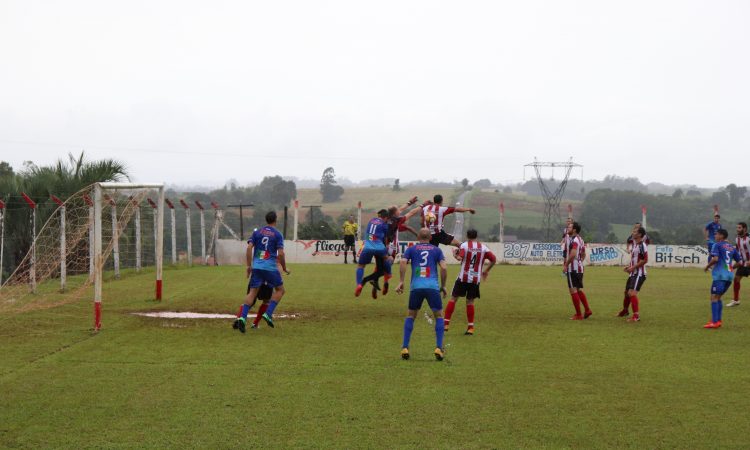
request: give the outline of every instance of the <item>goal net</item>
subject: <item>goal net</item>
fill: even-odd
[[[101,329],[101,307],[103,282],[119,278],[124,271],[140,271],[147,266],[152,266],[156,277],[155,298],[160,301],[162,293],[163,239],[164,217],[164,184],[96,183],[81,190],[64,201],[54,198],[59,205],[35,235],[30,249],[11,275],[0,287],[0,313],[13,313],[49,308],[88,298],[94,300],[94,329]],[[35,228],[35,212],[32,207],[30,226]]]

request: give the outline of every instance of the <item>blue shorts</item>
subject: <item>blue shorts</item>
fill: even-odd
[[[271,288],[275,288],[283,285],[283,281],[280,274],[278,270],[269,270],[253,269],[252,271],[251,278],[249,284],[249,288],[259,288],[265,281]]]
[[[711,294],[720,296],[724,294],[729,288],[733,281],[725,280],[714,280],[711,287]]]
[[[415,289],[410,292],[408,310],[420,310],[424,300],[426,299],[432,311],[437,311],[442,309],[442,301],[439,290],[431,289]]]
[[[379,256],[386,257],[386,248],[380,249],[374,249],[366,247],[362,249],[358,263],[363,265],[368,264],[372,261],[373,256]]]

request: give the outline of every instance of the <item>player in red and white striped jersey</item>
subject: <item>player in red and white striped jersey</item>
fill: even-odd
[[[635,236],[640,228],[642,228],[641,223],[637,222],[634,225],[631,231],[631,235],[627,238],[626,243],[626,250],[629,254],[631,252],[635,242],[634,236]],[[622,311],[617,315],[620,317],[627,316],[628,313],[621,315],[623,311],[628,311],[630,307],[631,298],[628,293],[627,287],[624,292],[623,305]],[[643,243],[647,246],[652,244],[649,236],[645,234],[642,239]]]
[[[564,259],[567,255],[567,248],[569,244],[569,236],[567,232],[568,226],[573,222],[572,218],[568,217],[566,220],[566,224],[564,229],[562,231],[562,238],[560,244],[562,248],[563,253],[563,257]]]
[[[639,309],[639,301],[638,294],[642,286],[646,279],[647,272],[646,267],[648,260],[648,255],[647,244],[645,240],[646,232],[643,227],[640,227],[632,233],[633,240],[630,252],[631,258],[629,265],[624,268],[625,272],[630,273],[626,284],[625,291],[627,296],[628,302],[623,304],[623,308],[618,314],[619,317],[624,317],[629,315],[629,307],[632,306],[633,316],[627,320],[630,322],[637,322],[640,320]]]
[[[735,275],[733,283],[733,300],[726,305],[728,307],[740,306],[740,286],[741,278],[750,276],[750,237],[748,234],[748,225],[744,222],[739,222],[736,229],[737,233],[736,242],[736,247],[743,261],[735,265]]]
[[[642,228],[642,224],[637,222],[634,225],[631,231],[631,235],[627,238],[626,243],[626,248],[628,253],[630,252],[635,241],[634,237],[637,231]],[[650,237],[647,234],[643,236],[643,241],[646,246],[651,245]]]
[[[452,293],[445,312],[445,331],[449,329],[450,320],[458,297],[466,297],[466,306],[468,326],[465,335],[474,335],[474,300],[480,297],[479,283],[486,279],[489,272],[496,262],[496,257],[487,246],[476,240],[478,235],[476,230],[470,228],[467,232],[468,240],[460,245],[457,258],[460,262],[460,270],[453,287]],[[486,259],[489,263],[484,265]]]
[[[473,208],[453,207],[446,207],[442,206],[443,199],[442,195],[438,194],[434,196],[432,204],[427,205],[422,208],[422,226],[429,229],[431,233],[431,244],[437,246],[440,244],[447,245],[452,245],[458,247],[460,243],[454,236],[447,233],[443,230],[445,216],[458,212],[468,212],[475,215],[475,211]]]
[[[576,313],[570,318],[573,320],[581,320],[593,315],[583,289],[583,282],[585,251],[585,245],[583,240],[580,235],[581,226],[576,222],[569,223],[567,231],[569,237],[564,264],[564,272],[566,276],[569,290]],[[581,303],[584,307],[584,313],[581,315]]]

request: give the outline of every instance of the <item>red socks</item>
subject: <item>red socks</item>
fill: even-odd
[[[736,277],[733,283],[733,288],[734,296],[733,300],[738,301],[739,301],[740,285],[740,281]]]
[[[580,300],[584,307],[584,311],[586,312],[590,312],[590,308],[586,297],[584,292],[579,290],[578,293]]]
[[[467,317],[467,321],[469,326],[473,326],[474,322],[475,310],[475,308],[473,304],[469,305],[466,305]]]
[[[450,300],[447,305],[445,312],[445,317],[444,319],[446,323],[449,323],[451,318],[454,311],[456,302],[452,300]]]
[[[631,301],[627,291],[626,291],[624,296],[623,305],[623,309],[624,311],[628,311]]]
[[[253,325],[257,327],[261,318],[262,314],[266,311],[268,307],[268,303],[262,303],[258,311],[254,320],[253,321]]]
[[[633,296],[632,295],[631,300],[633,311],[634,316],[639,316],[639,300],[637,296]]]
[[[581,315],[581,310],[580,306],[581,300],[578,292],[574,293],[571,293],[571,297],[573,302],[574,307],[576,311],[576,315]]]

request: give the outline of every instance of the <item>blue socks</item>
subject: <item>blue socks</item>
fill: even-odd
[[[270,301],[269,305],[265,313],[268,317],[272,317],[275,309],[279,302],[271,300],[273,301]]]
[[[363,278],[364,274],[364,268],[357,268],[356,271],[356,281],[357,285],[361,285],[362,283]]]
[[[410,339],[414,326],[414,318],[406,317],[404,324],[404,331],[402,348],[408,348],[409,346]]]
[[[441,317],[436,319],[435,329],[436,335],[436,339],[437,347],[442,349],[443,347],[444,331],[444,318]]]
[[[248,311],[249,313],[250,306],[246,304],[243,304],[242,307],[241,318],[243,319],[247,319]]]
[[[723,320],[722,319],[723,306],[723,302],[720,300],[716,302],[717,304],[717,316],[719,321]]]
[[[410,338],[413,331],[414,325],[414,318],[406,317],[404,324],[404,332],[403,339],[402,348],[408,348],[409,346]],[[436,347],[443,349],[444,331],[444,318],[437,318],[435,323],[436,343]]]
[[[723,304],[721,300],[717,301],[712,301],[711,303],[712,315],[712,322],[716,322],[721,321],[722,316]]]
[[[385,273],[390,276],[392,273],[392,261],[389,260],[391,259],[387,259],[385,262]]]

